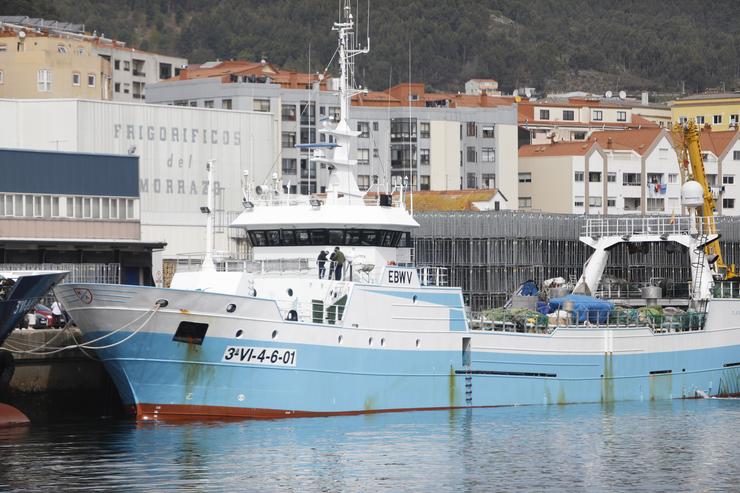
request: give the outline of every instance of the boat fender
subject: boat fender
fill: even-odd
[[[15,371],[15,362],[12,354],[4,350],[0,350],[0,394],[4,393],[7,389]]]

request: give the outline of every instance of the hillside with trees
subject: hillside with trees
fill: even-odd
[[[549,90],[650,90],[670,93],[703,91],[708,88],[740,89],[740,3],[736,0],[697,1],[625,0],[618,2],[594,2],[586,0],[405,0],[373,0],[370,12],[371,53],[358,61],[358,80],[373,90],[409,80],[425,82],[430,89],[461,90],[465,80],[475,77],[496,78],[506,91],[524,85]],[[0,7],[1,15],[26,15],[84,23],[87,30],[119,39],[139,48],[184,56],[194,63],[217,59],[267,59],[280,66],[303,71],[322,71],[335,49],[335,39],[329,25],[337,16],[339,0],[223,0],[216,2],[185,0],[6,0]],[[360,2],[357,11],[360,37],[364,37],[367,18],[367,3]]]

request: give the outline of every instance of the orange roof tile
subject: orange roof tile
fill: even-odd
[[[522,146],[519,150],[519,157],[527,157],[578,156],[582,156],[586,155],[596,142],[584,141],[577,142],[557,142],[550,144],[535,144]]]
[[[591,142],[597,142],[605,149],[632,150],[636,152],[640,155],[644,154],[661,134],[663,130],[657,126],[656,127],[637,129],[623,130],[603,131],[595,132],[587,139]]]
[[[712,131],[711,129],[703,128],[700,134],[700,145],[702,150],[711,152],[717,156],[721,156],[727,149],[730,144],[738,133],[739,132],[734,130],[722,131]]]

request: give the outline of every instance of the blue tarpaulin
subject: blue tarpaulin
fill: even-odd
[[[551,312],[562,309],[564,304],[568,302],[572,302],[575,315],[578,323],[582,323],[587,320],[593,323],[603,323],[607,322],[609,314],[613,308],[613,304],[609,302],[586,295],[571,294],[563,297],[554,298],[549,301],[549,305]]]

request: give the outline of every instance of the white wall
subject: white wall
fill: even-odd
[[[430,157],[431,169],[430,186],[431,190],[452,190],[459,189],[460,185],[461,168],[459,164],[460,154],[459,122],[451,121],[430,121],[430,128],[431,143],[430,148]]]
[[[500,124],[496,126],[496,188],[502,192],[507,198],[511,206],[515,208],[518,203],[519,190],[518,183],[518,127],[515,125],[506,125]]]

